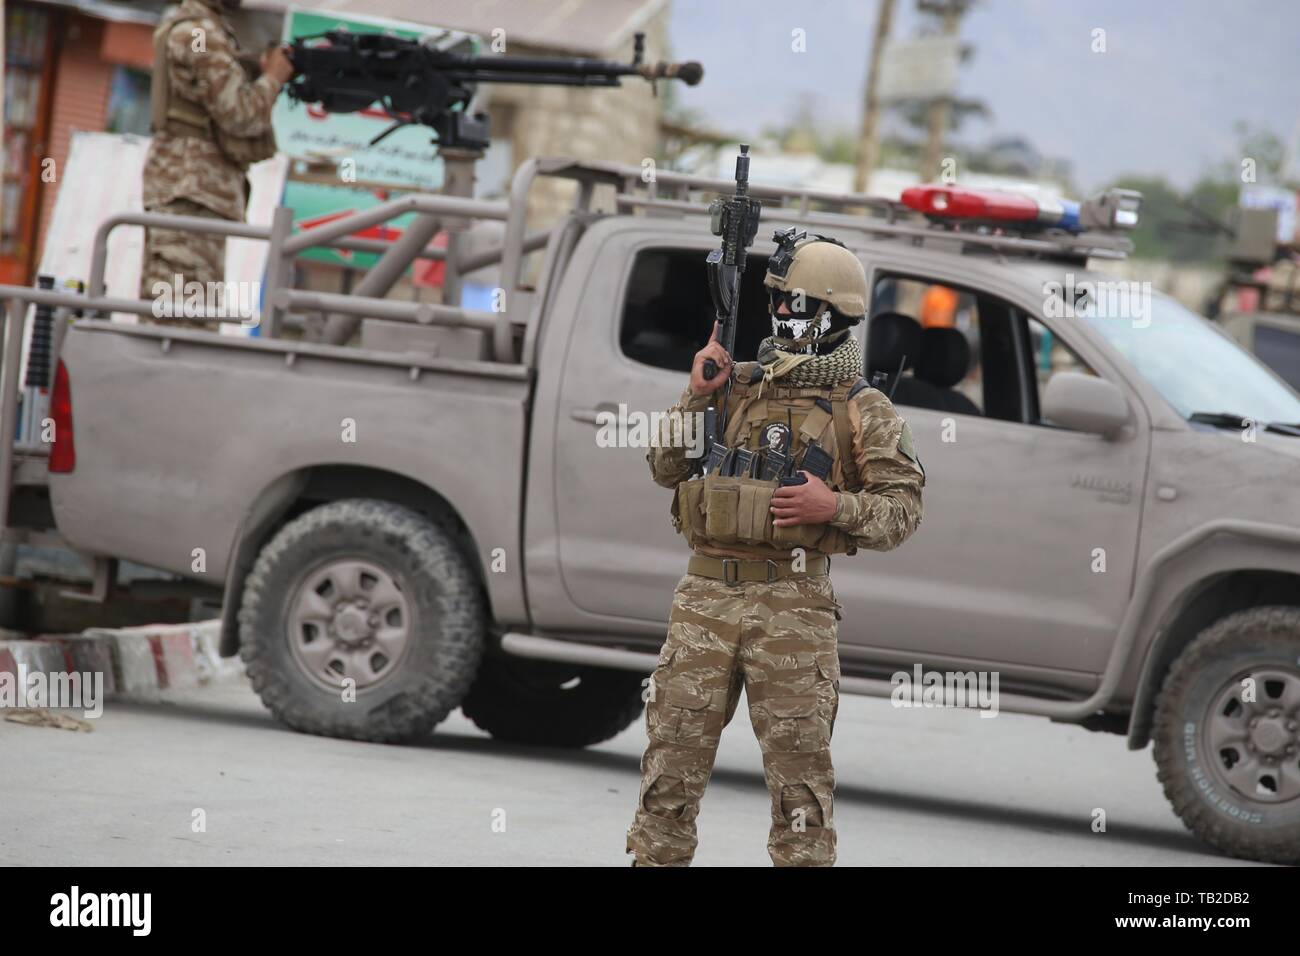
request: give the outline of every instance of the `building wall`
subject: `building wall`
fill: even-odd
[[[627,77],[620,87],[558,87],[513,85],[491,88],[489,106],[496,127],[508,123],[515,165],[532,156],[562,156],[620,162],[639,166],[645,158],[657,158],[659,147],[658,123],[662,102],[654,96],[649,84],[636,77]],[[561,215],[571,204],[576,185],[553,180],[538,183],[529,208],[530,228],[545,227]],[[646,61],[666,59],[667,6],[642,27],[646,35]],[[631,37],[620,48],[607,50],[601,57],[621,62],[631,59]],[[521,45],[505,52],[516,55],[564,55],[552,50],[527,49]]]
[[[70,13],[64,17],[54,76],[49,141],[46,154],[55,161],[55,171],[61,176],[68,156],[73,130],[103,131],[107,126],[109,100],[114,70],[120,65],[148,69],[152,66],[152,27],[143,24],[110,22]],[[38,248],[43,248],[46,227],[51,219],[61,179],[47,185],[42,192]]]
[[[65,29],[61,38],[54,80],[50,135],[46,154],[54,160],[56,174],[60,177],[55,183],[46,185],[43,191],[39,248],[43,248],[45,231],[52,216],[62,174],[68,155],[72,132],[77,129],[99,131],[104,130],[113,66],[100,59],[104,22],[70,14],[64,21]]]

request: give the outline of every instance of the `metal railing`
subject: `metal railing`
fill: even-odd
[[[459,275],[508,259],[520,264],[524,255],[545,246],[553,236],[551,230],[524,235],[525,203],[512,209],[506,203],[445,194],[415,194],[396,199],[301,233],[292,234],[292,212],[284,206],[275,210],[270,227],[219,219],[140,212],[119,213],[106,219],[95,229],[86,294],[0,285],[0,305],[5,315],[4,353],[0,365],[0,434],[10,438],[0,441],[0,526],[8,527],[17,452],[14,439],[18,420],[23,331],[29,307],[37,305],[70,310],[93,318],[118,313],[159,318],[156,301],[107,296],[108,247],[113,231],[123,226],[178,229],[200,234],[252,239],[268,242],[261,328],[267,338],[278,338],[284,316],[295,310],[319,311],[356,318],[373,317],[455,328],[476,328],[499,338],[498,329],[513,320],[508,312],[488,313],[447,305],[389,300],[382,297],[413,262],[420,259],[446,262],[449,283],[459,288]],[[293,261],[320,247],[374,253],[381,257],[367,275],[381,274],[381,282],[371,284],[379,295],[343,295],[295,289],[291,282]],[[504,246],[459,256],[448,250],[428,248],[428,240],[444,224],[455,230],[474,220],[508,221],[507,234],[516,238],[513,256]],[[357,238],[352,233],[412,213],[423,223],[421,242],[412,241],[413,230],[391,242]],[[203,310],[183,316],[189,323],[244,323],[251,316]],[[448,157],[448,183],[459,190],[466,187],[465,173],[474,156]],[[516,361],[509,351],[496,351],[496,360],[509,363]],[[520,269],[516,265],[510,289],[517,285]]]

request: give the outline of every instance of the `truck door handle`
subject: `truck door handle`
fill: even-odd
[[[573,420],[595,426],[602,425],[599,415],[606,414],[617,415],[619,408],[611,403],[602,403],[594,408],[572,408],[570,414]]]

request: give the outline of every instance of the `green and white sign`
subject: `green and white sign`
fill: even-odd
[[[338,185],[287,181],[283,203],[294,211],[295,231],[325,223],[401,195],[401,187],[426,193],[441,188],[444,167],[432,144],[433,130],[417,124],[398,129],[374,146],[367,144],[394,123],[377,104],[361,112],[330,114],[316,105],[297,103],[284,94],[274,103],[273,120],[279,149],[293,158],[328,159],[340,165]],[[438,46],[477,53],[481,47],[477,36],[400,21],[354,15],[341,16],[292,8],[285,15],[282,36],[286,43],[298,38],[317,36],[331,30],[346,30],[357,33],[381,33],[412,39],[433,38]],[[309,251],[306,258],[339,265],[366,268],[378,258],[374,255],[323,249]],[[357,234],[364,238],[391,238],[411,219],[409,215],[387,226],[373,227]]]

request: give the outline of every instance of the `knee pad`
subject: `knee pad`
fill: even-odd
[[[686,793],[684,783],[681,778],[661,774],[653,780],[647,788],[642,799],[642,805],[649,814],[657,817],[676,820],[681,817],[686,807]]]
[[[780,802],[782,816],[794,832],[800,832],[809,827],[823,827],[825,823],[821,803],[809,785],[800,783],[782,786]]]

